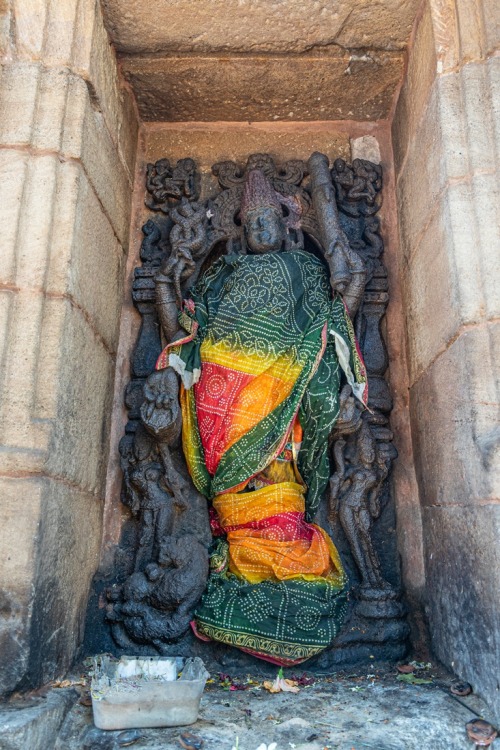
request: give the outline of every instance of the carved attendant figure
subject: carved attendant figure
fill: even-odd
[[[356,435],[356,448],[352,460],[347,466],[344,454],[346,442],[342,437],[335,442],[334,453],[336,471],[330,478],[331,511],[338,512],[342,526],[350,545],[352,554],[361,576],[361,589],[389,590],[391,588],[381,575],[379,561],[373,546],[370,533],[373,522],[380,514],[379,496],[380,488],[388,473],[387,463],[378,455],[376,443],[371,434],[368,423],[362,419]]]

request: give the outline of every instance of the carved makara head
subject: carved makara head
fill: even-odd
[[[258,253],[264,253],[279,250],[285,238],[285,227],[280,200],[270,181],[261,169],[251,169],[247,175],[241,205],[240,213],[247,243],[251,251]]]

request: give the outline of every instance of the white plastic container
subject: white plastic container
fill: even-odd
[[[177,677],[178,665],[184,661],[173,657],[123,657],[118,661],[113,661],[106,656],[96,658],[91,688],[94,723],[100,729],[109,730],[190,725],[197,720],[202,693],[209,675],[199,657],[186,659],[181,674]]]

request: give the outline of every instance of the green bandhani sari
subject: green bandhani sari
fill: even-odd
[[[276,663],[291,664],[305,660],[330,644],[338,631],[346,607],[345,578],[338,554],[325,531],[311,523],[329,479],[328,438],[338,415],[341,370],[357,396],[366,403],[367,379],[348,315],[340,296],[332,298],[328,274],[320,260],[303,250],[261,255],[229,255],[216,262],[197,284],[180,318],[190,335],[166,348],[157,367],[173,366],[182,378],[183,448],[195,487],[212,501],[213,529],[221,537],[214,546],[209,584],[195,615],[195,631],[200,637],[222,641]]]

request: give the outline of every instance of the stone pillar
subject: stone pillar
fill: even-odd
[[[500,688],[497,666],[500,662],[500,502],[498,359],[500,350],[500,286],[498,172],[500,133],[499,104],[500,60],[497,54],[500,32],[494,21],[499,15],[494,0],[472,3],[467,0],[428,0],[417,22],[410,49],[408,71],[392,122],[402,251],[401,270],[407,325],[412,432],[421,499],[426,571],[427,611],[434,654],[483,694],[500,717]]]
[[[2,76],[0,83],[0,222],[2,228],[0,278],[0,550],[0,693],[37,685],[61,674],[69,667],[81,640],[89,585],[98,563],[110,415],[138,126],[132,95],[122,85],[96,0],[5,0],[0,9]]]

